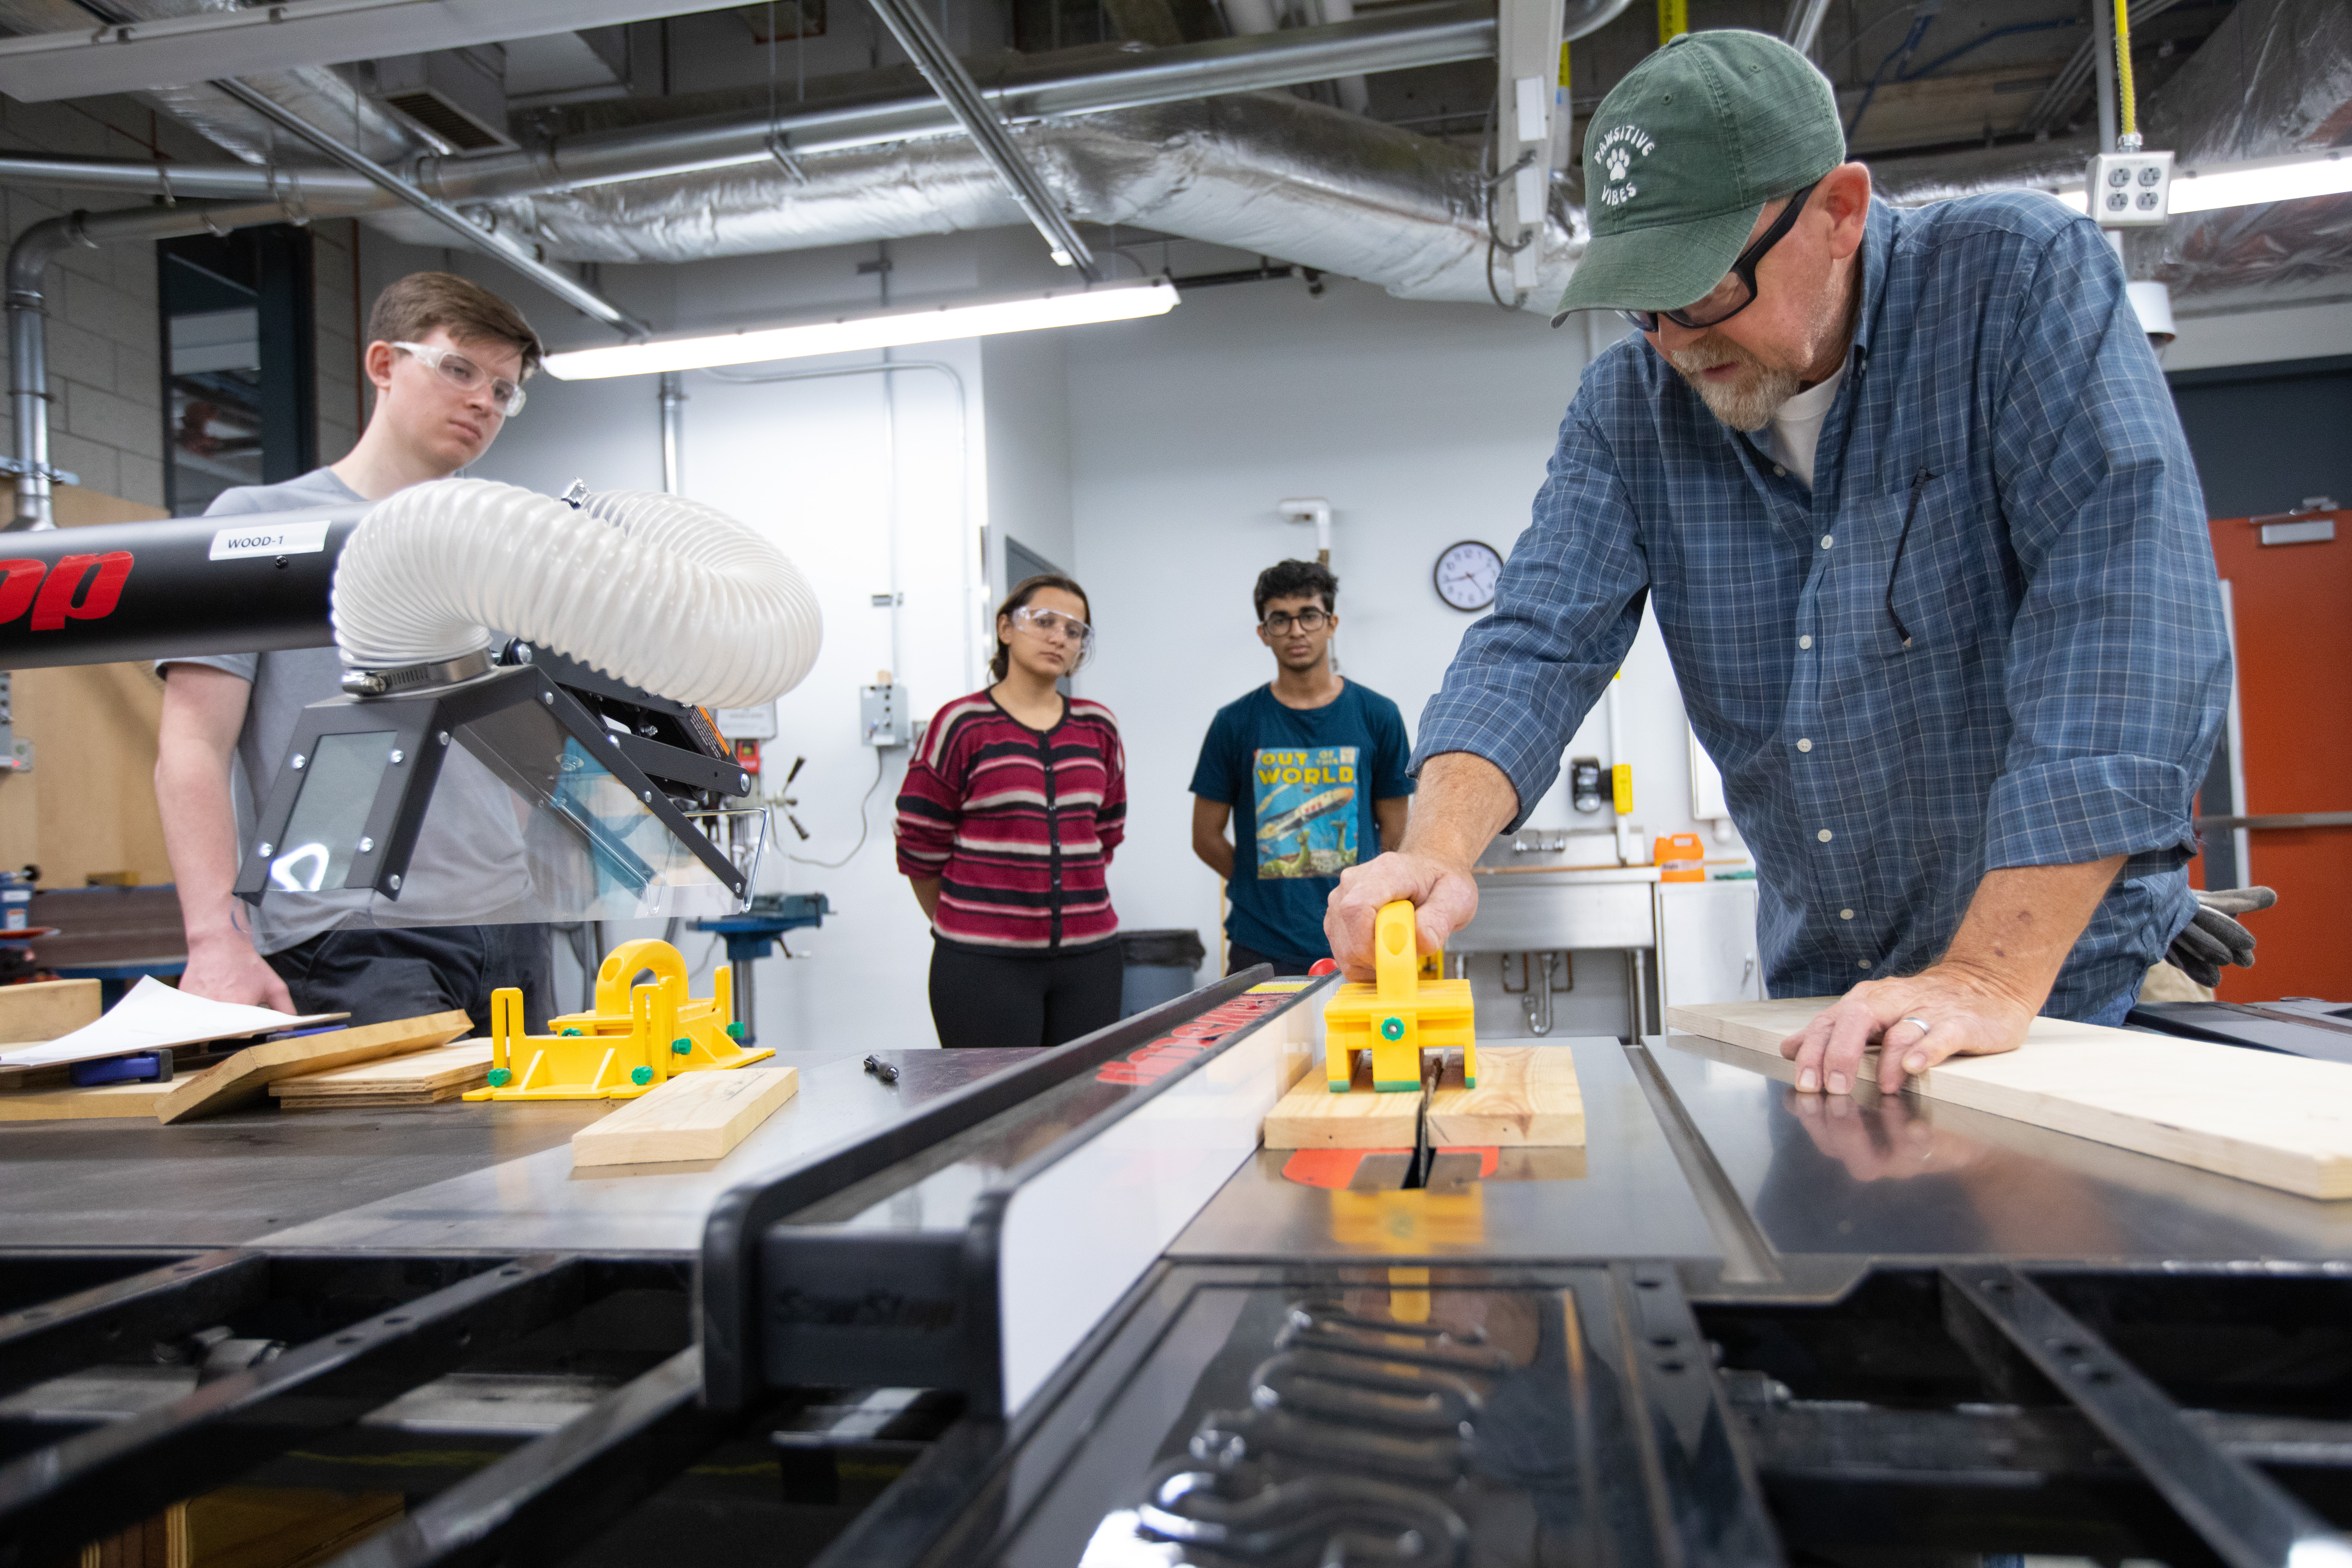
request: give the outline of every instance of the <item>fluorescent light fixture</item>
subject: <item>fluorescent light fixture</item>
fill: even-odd
[[[2168,212],[2178,214],[2305,198],[2352,192],[2352,157],[2338,150],[2317,154],[2252,160],[2199,168],[2177,167],[2171,180]]]
[[[2169,216],[2348,193],[2352,193],[2352,153],[2340,150],[2206,165],[2176,167],[2170,182],[2168,210]],[[2044,192],[2078,213],[2086,210],[2083,186],[2075,184]]]
[[[1176,305],[1180,295],[1166,279],[1154,279],[1055,290],[1012,299],[942,305],[925,309],[857,314],[773,327],[556,353],[544,361],[548,373],[562,380],[585,380],[767,362],[1162,315]]]

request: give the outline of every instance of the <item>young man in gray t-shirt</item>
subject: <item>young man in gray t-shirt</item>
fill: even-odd
[[[486,1033],[491,989],[521,987],[530,1026],[541,1026],[551,1009],[549,935],[544,924],[454,924],[421,929],[376,928],[367,920],[368,895],[273,893],[257,906],[242,905],[231,890],[258,808],[286,752],[300,709],[340,693],[341,662],[333,647],[167,660],[156,775],[159,806],[185,925],[190,956],[181,989],[207,997],[301,1012],[350,1011],[354,1025],[464,1007]],[[226,489],[206,515],[269,512],[378,500],[416,483],[448,477],[481,457],[521,399],[520,385],[542,356],[535,332],[508,302],[450,273],[415,273],[386,288],[372,310],[364,363],[376,400],[362,438],[340,461],[281,484]],[[502,785],[468,756],[445,769],[403,902],[489,921],[529,891],[520,826]]]

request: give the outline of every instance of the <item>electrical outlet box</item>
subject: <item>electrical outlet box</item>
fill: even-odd
[[[2175,153],[2166,151],[2099,154],[2091,160],[2087,175],[2088,212],[2096,223],[2105,227],[2151,226],[2163,224],[2168,216],[2168,196]]]
[[[866,685],[859,689],[863,743],[885,749],[910,744],[913,733],[912,702],[903,683]]]

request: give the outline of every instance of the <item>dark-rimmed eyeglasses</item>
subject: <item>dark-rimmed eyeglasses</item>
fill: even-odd
[[[488,382],[492,405],[502,417],[510,418],[520,413],[527,395],[519,384],[503,377],[493,377],[472,361],[452,349],[408,342],[393,342],[391,347],[409,354],[462,391],[471,393]]]
[[[1629,310],[1619,312],[1643,333],[1654,333],[1664,321],[1689,329],[1709,328],[1731,318],[1752,303],[1756,297],[1755,271],[1763,258],[1792,227],[1815,183],[1797,191],[1767,230],[1735,259],[1729,271],[1712,291],[1692,305],[1677,310],[1656,311]]]
[[[1302,631],[1312,633],[1322,629],[1333,617],[1324,610],[1309,608],[1294,615],[1278,611],[1267,616],[1261,625],[1270,636],[1281,636],[1289,632],[1294,625]]]

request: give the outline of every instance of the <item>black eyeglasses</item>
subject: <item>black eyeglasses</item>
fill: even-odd
[[[1287,632],[1295,623],[1299,629],[1309,633],[1321,629],[1330,617],[1322,610],[1310,608],[1298,613],[1295,617],[1289,614],[1278,612],[1267,616],[1262,625],[1270,635],[1279,636]]]
[[[1793,195],[1781,213],[1764,233],[1735,259],[1730,270],[1710,293],[1686,308],[1662,311],[1624,310],[1621,314],[1644,334],[1657,331],[1662,320],[1690,329],[1711,327],[1731,318],[1754,301],[1756,296],[1755,271],[1763,257],[1790,231],[1815,184],[1809,184]]]

